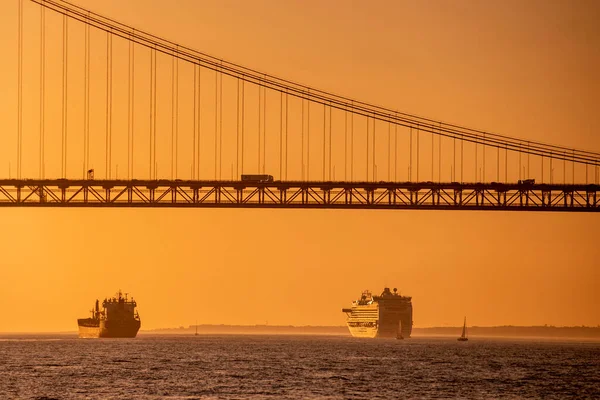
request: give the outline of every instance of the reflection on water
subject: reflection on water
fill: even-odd
[[[20,399],[119,398],[328,398],[383,399],[407,397],[535,398],[600,397],[600,342],[540,341],[475,339],[467,343],[459,343],[453,338],[415,338],[407,340],[370,340],[331,336],[261,336],[255,335],[165,336],[142,335],[135,339],[104,339],[84,340],[66,336],[11,336],[0,339],[0,397]]]

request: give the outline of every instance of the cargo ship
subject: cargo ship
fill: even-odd
[[[400,295],[395,287],[392,294],[389,288],[385,288],[380,296],[374,296],[367,290],[363,291],[360,299],[354,301],[351,308],[343,308],[341,311],[347,314],[347,325],[353,337],[378,338],[391,338],[402,339],[410,337],[413,323],[412,318],[412,297]]]
[[[136,309],[137,305],[136,301],[132,298],[128,299],[127,293],[123,294],[120,290],[114,298],[105,298],[100,309],[99,300],[96,300],[94,308],[91,311],[91,318],[78,319],[79,335],[80,338],[135,338],[141,325],[141,321]]]

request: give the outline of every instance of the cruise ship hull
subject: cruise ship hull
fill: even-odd
[[[90,318],[78,320],[79,332],[79,338],[135,338],[141,325],[139,320],[135,320],[125,323],[116,323],[112,321],[100,320]]]
[[[376,323],[347,322],[347,324],[350,332],[353,337],[368,338],[373,338],[377,337],[378,331]]]

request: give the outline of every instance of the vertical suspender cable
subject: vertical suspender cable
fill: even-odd
[[[41,6],[40,25],[40,125],[39,148],[39,173],[40,179],[44,179],[44,139],[45,117],[44,113],[45,111],[44,107],[45,93],[45,7]]]
[[[217,159],[218,151],[218,94],[218,72],[215,68],[215,108],[214,141],[214,179],[217,180],[217,175],[218,157]]]
[[[330,104],[329,113],[329,153],[328,157],[329,159],[329,179],[331,182],[332,178],[332,108]]]
[[[398,143],[397,126],[395,123],[394,128],[394,138],[395,136],[394,145],[394,181],[397,182],[397,157]]]
[[[62,160],[61,177],[66,179],[67,167],[67,108],[68,110],[67,103],[67,76],[68,47],[67,49],[68,44],[67,40],[68,36],[68,19],[66,15],[63,15],[63,46],[62,74],[63,72],[62,81],[62,132],[62,148],[61,146]]]
[[[201,167],[200,169],[201,151],[201,104],[201,74],[202,68],[199,64],[198,69],[198,101],[197,120],[198,132],[197,137],[198,135],[197,144],[197,170],[196,179],[200,180],[200,173]]]
[[[419,125],[417,125],[417,129],[416,148],[416,180],[419,181],[419,159],[420,153],[419,149],[420,135],[420,129]]]
[[[387,148],[388,152],[387,169],[388,169],[387,173],[387,177],[388,181],[391,181],[391,124],[388,120],[388,144]]]
[[[106,72],[106,119],[105,150],[105,173],[106,179],[109,179],[108,151],[109,145],[109,101],[110,103],[109,94],[109,79],[110,59],[109,61],[110,53],[110,32],[107,31],[107,37],[106,41],[107,45],[106,54],[107,59]],[[85,172],[85,166],[84,168],[84,174]]]
[[[307,100],[307,152],[306,173],[306,180],[310,180],[310,174],[309,176],[310,168],[310,103],[311,105],[310,100]],[[310,93],[308,93],[308,96],[310,96]]]
[[[554,183],[553,182],[552,175],[552,159],[555,157],[552,157],[552,152],[550,152],[550,184]]]
[[[193,135],[192,158],[192,166],[191,179],[193,180],[197,178],[195,178],[196,168],[196,152],[197,146],[196,148],[197,126],[197,72],[198,66],[195,64],[193,64],[194,81],[193,82]]]
[[[347,170],[348,162],[347,164],[348,146],[348,122],[347,124],[348,118],[348,114],[345,110],[344,115],[345,122],[344,125],[344,151],[345,149],[344,156],[344,181],[347,181]]]
[[[153,94],[154,98],[153,105],[153,117],[154,115],[153,122],[154,126],[153,127],[153,144],[152,148],[153,154],[153,163],[152,167],[154,170],[154,179],[157,179],[157,172],[156,151],[157,117],[157,53],[155,48],[154,51],[154,63],[153,86],[154,87]]]
[[[153,129],[153,101],[154,103],[153,95],[153,85],[154,63],[154,49],[150,47],[150,96],[149,129],[149,179],[152,179],[153,162],[152,155],[152,147]]]
[[[131,45],[132,47],[131,34],[128,43],[128,115],[127,124],[128,122],[127,131],[127,179],[130,179],[130,168],[131,162],[130,158],[131,150],[131,81],[132,77],[131,70]]]
[[[106,98],[106,141],[105,145],[106,149],[106,179],[111,179],[111,126],[112,122],[111,118],[112,100],[112,38],[111,33],[107,31],[107,74],[106,83],[107,87],[106,90],[107,93]]]
[[[464,181],[463,177],[464,167],[464,141],[461,134],[461,137],[461,176],[461,183],[465,182]]]
[[[500,170],[499,172],[500,166],[500,148],[498,145],[497,150],[497,182],[500,182]]]
[[[434,142],[435,136],[434,132],[434,128],[432,125],[431,137],[432,141],[431,158],[431,180],[433,183],[434,179]]]
[[[575,151],[573,148],[572,152],[573,152],[572,158],[573,156],[572,169],[572,184],[576,183],[575,182],[575,160],[574,162],[575,156]]]
[[[483,153],[482,157],[483,161],[482,173],[481,180],[483,182],[485,182],[486,178],[485,172],[486,168],[486,142],[485,133],[483,133],[483,144],[482,149]]]
[[[266,119],[267,97],[267,89],[265,86],[263,89],[263,103],[264,101],[263,108],[263,154],[262,173],[265,174],[266,162]]]
[[[323,176],[323,181],[327,180],[326,179],[326,105],[327,104],[323,103],[323,153],[323,164],[322,168]]]
[[[110,99],[109,104],[110,108],[109,117],[109,177],[113,175],[111,173],[112,171],[112,109],[113,87],[112,81],[113,71],[113,52],[112,54],[113,43],[112,45],[113,38],[111,34],[109,38],[110,40],[110,82],[109,86],[110,90]]]
[[[280,136],[279,140],[280,146],[279,152],[280,166],[280,171],[279,175],[280,179],[281,180],[285,179],[283,177],[283,93],[281,90],[280,95]]]
[[[375,182],[377,178],[377,173],[376,168],[377,170],[376,157],[376,123],[377,121],[374,115],[373,120],[373,150],[372,148],[373,154],[373,182]]]
[[[508,144],[506,144],[505,147],[505,183],[508,183]]]
[[[304,146],[304,108],[305,100],[303,95],[301,98],[301,180],[304,180],[304,171],[305,167],[304,162],[304,155],[305,151]]]
[[[261,114],[262,100],[262,87],[259,82],[258,89],[258,148],[258,152],[257,173],[260,173],[261,169],[261,118],[262,112]]]
[[[413,150],[413,140],[412,125],[409,129],[409,134],[410,138],[409,141],[409,173],[408,180],[412,182],[412,172],[413,166],[412,168]]]
[[[172,120],[171,121],[171,147],[170,151],[171,161],[171,179],[174,179],[174,146],[175,148],[174,140],[175,126],[174,128],[175,118],[175,58],[176,57],[172,56],[171,71],[171,90],[172,88],[171,95],[171,112],[172,110],[171,116]]]
[[[366,176],[365,181],[369,181],[369,116],[367,116],[366,119]]]
[[[87,32],[86,55],[86,76],[87,78],[85,83],[86,87],[86,95],[85,93],[86,99],[85,104],[86,108],[85,112],[86,116],[86,120],[85,133],[86,137],[85,142],[86,147],[85,149],[86,171],[90,166],[90,58],[90,26],[86,23]],[[89,12],[88,15],[89,18]]]
[[[351,143],[350,147],[351,149],[350,166],[351,172],[350,171],[350,176],[351,182],[353,179],[353,163],[354,157],[353,159],[354,149],[354,139],[353,128],[354,114],[352,111],[351,116],[350,124],[351,138]],[[353,105],[352,103],[352,107],[353,109]]]
[[[453,139],[453,168],[452,181],[455,182],[456,180],[456,140],[456,136],[454,136]]]
[[[526,179],[529,179],[531,175],[529,172],[530,172],[529,163],[530,157],[531,159],[529,152],[529,142],[527,142],[527,176],[523,177]]]
[[[566,184],[566,152],[564,152],[563,155],[563,184]]]
[[[477,171],[479,168],[479,164],[477,161],[477,142],[479,139],[479,137],[476,137],[475,140],[475,182],[479,182],[479,175],[477,172]]]
[[[285,116],[285,178],[287,181],[288,177],[288,97],[289,97],[287,92],[286,91],[285,102],[285,111],[286,115]]]
[[[131,100],[131,112],[132,116],[131,123],[131,178],[134,178],[134,150],[135,116],[135,41],[132,45],[132,62],[131,73],[132,77],[131,82],[132,89]],[[134,35],[135,37],[135,30]]]
[[[240,80],[238,76],[236,84],[238,86],[236,87],[237,91],[236,114],[236,161],[235,166],[236,174],[236,178],[239,177],[239,153],[240,131]]]
[[[441,125],[441,123],[440,122],[438,137],[438,182],[441,182],[441,177],[442,165],[441,161],[442,147]]]
[[[222,175],[221,176],[222,168],[222,133],[223,111],[223,97],[222,88],[223,76],[222,72],[219,76],[219,180],[221,179]]]
[[[86,23],[84,27],[84,80],[83,89],[84,93],[83,106],[84,110],[83,111],[83,162],[82,169],[83,167],[82,175],[84,179],[85,179],[88,168],[89,163],[87,159],[87,142],[88,138],[87,131],[87,122],[89,109],[88,106],[88,83],[89,79],[88,72],[89,74],[88,63],[88,45],[89,25]]]
[[[17,76],[18,80],[17,84],[18,86],[17,95],[18,99],[17,112],[17,178],[21,179],[21,157],[22,151],[21,152],[22,141],[22,53],[23,55],[22,47],[22,41],[23,32],[22,34],[23,20],[23,7],[22,0],[19,0],[18,9],[19,9],[18,16],[18,72]]]
[[[176,57],[175,62],[175,150],[174,148],[175,153],[174,164],[174,178],[177,179],[178,175],[178,136],[179,126],[178,122],[179,112],[179,94],[178,96],[179,90],[179,57]],[[177,48],[177,52],[179,51]]]
[[[242,93],[241,92],[242,97],[241,104],[242,109],[241,113],[241,164],[240,173],[243,174],[244,172],[244,146],[245,142],[244,138],[245,116],[245,81],[243,78],[241,84],[242,85],[241,89]]]

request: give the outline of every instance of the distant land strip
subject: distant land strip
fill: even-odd
[[[495,337],[541,337],[558,338],[562,337],[600,339],[600,326],[595,327],[579,326],[562,327],[548,326],[499,326],[485,327],[473,326],[468,328],[468,336]],[[295,334],[338,335],[350,336],[346,326],[306,326],[262,325],[223,325],[203,324],[197,326],[197,333],[202,334],[236,333],[273,334]],[[459,336],[463,326],[458,327],[437,327],[413,328],[411,336]],[[145,333],[192,334],[196,332],[196,324],[187,327],[141,330]]]

